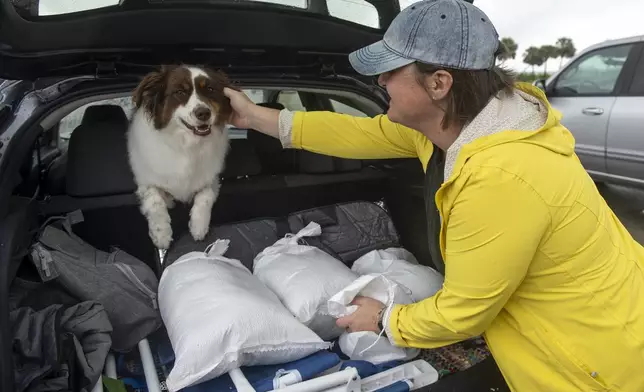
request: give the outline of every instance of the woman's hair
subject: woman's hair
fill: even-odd
[[[444,100],[445,104],[443,107],[445,114],[442,124],[443,130],[454,124],[463,126],[473,120],[489,102],[492,97],[496,97],[499,92],[504,91],[511,93],[513,87],[516,81],[515,73],[496,65],[491,70],[461,70],[439,67],[423,63],[417,62],[415,64],[418,74],[418,82],[424,86],[424,76],[432,74],[439,70],[449,71],[453,79],[453,85]]]

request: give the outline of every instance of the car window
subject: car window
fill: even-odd
[[[86,1],[64,0],[41,0],[37,3],[37,15],[40,16],[58,15],[103,8],[120,4],[118,0],[100,0]]]
[[[65,150],[67,146],[70,137],[74,129],[80,125],[84,114],[87,108],[91,106],[102,105],[116,105],[122,107],[128,119],[130,119],[134,109],[134,106],[131,97],[121,97],[102,100],[89,103],[78,108],[63,118],[59,123],[59,135],[58,144],[59,148]],[[243,92],[255,103],[266,102],[267,94],[266,90],[252,89],[247,89]],[[230,138],[246,138],[246,130],[234,129],[230,129],[229,134]]]
[[[277,102],[283,105],[286,109],[294,111],[307,111],[301,100],[300,94],[296,91],[285,90],[280,92],[277,99]]]
[[[120,4],[120,0],[45,0],[41,0],[37,3],[37,16],[46,16],[66,14],[103,8],[112,6],[116,6]],[[303,9],[307,8],[307,0],[250,0],[253,1],[275,4]],[[151,3],[170,2],[184,2],[184,0],[147,0]],[[20,9],[22,4],[17,4],[13,4]]]
[[[577,60],[562,73],[557,80],[554,91],[556,95],[564,95],[568,96],[583,95],[606,95],[610,94],[614,91],[617,81],[627,59],[630,51],[633,45],[630,44],[600,49],[589,53]]]
[[[102,8],[119,6],[122,2],[118,0],[46,0],[35,1],[35,6],[29,1],[14,1],[14,5],[20,13],[26,16],[37,16],[42,17],[67,14],[91,10],[97,10]],[[375,6],[365,0],[326,0],[329,14],[334,17],[374,28],[380,28],[380,20],[378,12]],[[306,10],[309,5],[309,0],[248,0],[251,1],[272,4]],[[151,3],[185,3],[187,0],[147,0]],[[192,4],[201,1],[208,4],[209,0],[191,0]]]
[[[370,27],[376,28],[380,28],[380,23],[378,11],[374,5],[364,0],[327,0],[327,7],[330,15],[337,18]]]
[[[347,114],[354,116],[361,117],[369,117],[365,113],[353,107],[346,104],[333,99],[329,99],[332,105],[334,112],[338,113]]]
[[[414,3],[415,3],[421,0],[399,0],[399,4],[401,11],[408,7]]]

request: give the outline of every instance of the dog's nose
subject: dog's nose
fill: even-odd
[[[210,109],[207,107],[203,106],[199,106],[194,110],[194,114],[197,119],[201,121],[206,121],[210,119],[211,113]]]

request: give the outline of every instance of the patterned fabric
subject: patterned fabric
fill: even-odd
[[[544,126],[548,118],[548,109],[538,98],[518,89],[514,89],[512,95],[502,91],[498,94],[498,98],[491,99],[485,107],[462,131],[456,140],[447,150],[444,175],[444,180],[447,181],[451,175],[458,156],[463,147],[477,139],[507,130],[534,131]]]
[[[419,358],[425,360],[437,370],[440,377],[463,371],[483,361],[491,355],[486,343],[483,338],[479,337],[436,349],[422,349]]]
[[[292,148],[292,125],[294,117],[294,112],[287,109],[282,109],[279,114],[278,121],[279,139],[284,149],[285,148]]]

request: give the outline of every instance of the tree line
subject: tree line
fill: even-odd
[[[523,53],[523,62],[529,66],[532,66],[532,74],[535,75],[535,67],[545,65],[544,70],[544,76],[547,75],[547,60],[560,58],[560,68],[565,58],[571,58],[577,53],[572,38],[564,37],[558,39],[555,45],[531,46]],[[518,49],[518,45],[513,38],[505,37],[501,41],[505,49],[498,58],[502,63],[507,60],[516,58]]]

